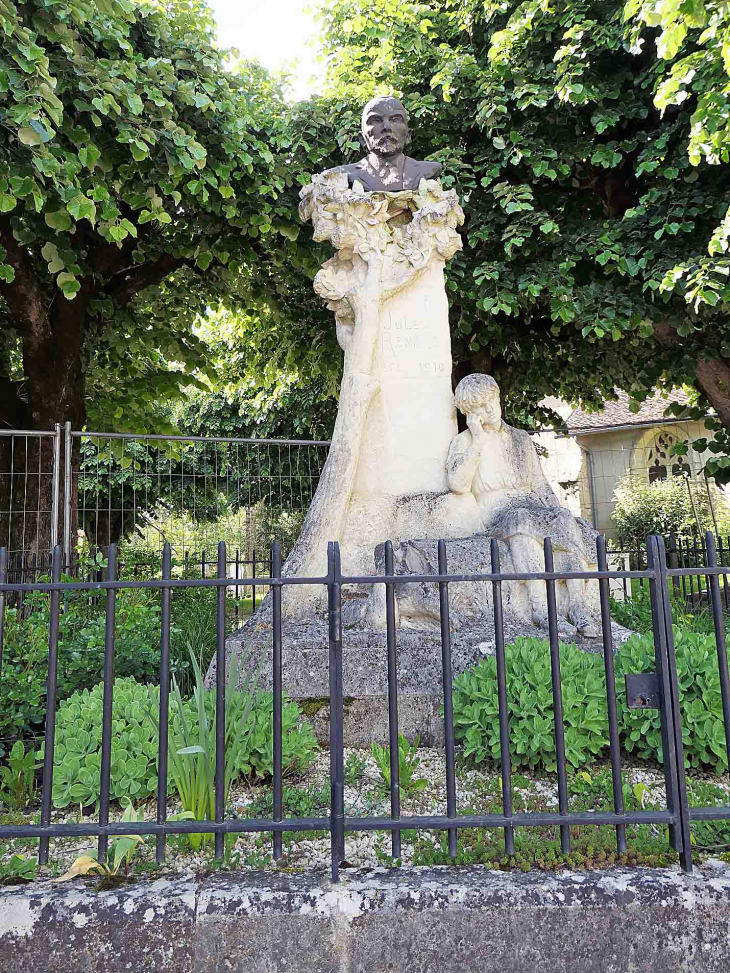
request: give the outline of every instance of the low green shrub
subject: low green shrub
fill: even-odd
[[[265,778],[273,776],[273,741],[272,716],[273,694],[269,692],[259,692],[248,718],[249,727],[245,742],[245,750],[236,758],[241,774]],[[318,747],[310,722],[302,718],[299,706],[284,696],[282,708],[282,763],[288,774],[293,776],[304,773],[313,763]]]
[[[140,684],[130,677],[115,679],[113,699],[112,726],[111,796],[113,800],[145,800],[156,794],[158,733],[154,718],[159,710],[159,687]],[[53,800],[55,807],[65,807],[71,804],[89,805],[98,802],[101,751],[102,701],[103,683],[91,689],[76,693],[60,704],[56,719]],[[234,776],[270,776],[273,772],[272,694],[263,692],[256,696],[247,718],[247,724],[233,760]],[[289,773],[302,773],[313,761],[318,747],[308,720],[303,720],[298,706],[285,698],[283,704],[283,767]],[[185,746],[172,703],[170,709],[170,748],[180,749]],[[193,700],[183,700],[189,734],[195,736],[198,716]],[[212,690],[205,693],[205,711],[211,719],[215,711],[215,694]],[[233,715],[241,716],[244,705],[243,693],[237,693],[232,704]],[[37,755],[42,759],[43,749]]]
[[[675,632],[675,645],[677,674],[680,691],[680,707],[685,766],[695,768],[704,768],[723,773],[728,769],[716,644],[714,636],[680,629]],[[620,646],[616,659],[618,713],[624,748],[642,758],[662,760],[660,710],[628,710],[623,689],[623,674],[656,671],[655,652],[652,634],[633,636]]]
[[[715,637],[681,628],[675,632],[675,641],[685,766],[723,773],[728,769]],[[556,766],[549,646],[547,641],[524,637],[505,647],[511,749],[513,765],[554,770]],[[602,657],[561,643],[560,651],[567,763],[578,768],[607,753],[608,735],[604,665]],[[454,680],[454,718],[456,739],[464,744],[464,754],[479,763],[500,758],[500,749],[495,658],[486,658]],[[626,705],[624,674],[656,671],[653,635],[635,635],[620,646],[615,658],[617,708],[622,747],[642,759],[662,761],[660,711],[655,709],[629,710]]]
[[[112,721],[111,799],[144,800],[156,794],[158,733],[149,716],[150,711],[157,712],[159,708],[159,688],[138,683],[131,677],[115,679],[113,696]],[[56,733],[54,754],[53,803],[58,809],[72,804],[87,805],[96,803],[99,798],[102,726],[103,683],[91,689],[75,693],[60,705],[56,718]],[[42,760],[42,749],[38,755]]]
[[[614,494],[615,505],[611,518],[620,543],[630,549],[635,549],[638,543],[643,545],[648,534],[659,534],[665,536],[674,533],[681,537],[692,537],[714,528],[714,520],[720,518],[720,532],[725,533],[724,528],[728,521],[728,506],[722,494],[715,488],[708,487],[712,496],[711,501],[705,489],[689,491],[687,481],[684,476],[670,476],[665,479],[651,482],[639,475],[628,473],[622,479]],[[676,458],[675,463],[682,462]]]
[[[44,725],[50,615],[49,599],[46,595],[32,594],[28,599],[25,617],[20,617],[17,608],[9,609],[6,613],[2,679],[0,683],[0,738],[12,739],[39,735]],[[57,699],[63,700],[82,690],[92,688],[102,675],[106,624],[103,603],[90,605],[88,595],[74,594],[65,596],[59,618]],[[159,665],[160,610],[153,597],[144,591],[130,590],[118,592],[115,625],[115,672],[120,677],[130,676],[140,683],[156,682]],[[171,635],[177,638],[177,628],[173,625]]]
[[[547,641],[535,638],[518,638],[505,649],[512,757],[514,766],[556,768],[549,645]],[[561,643],[560,650],[565,731],[566,757],[571,766],[578,767],[594,759],[608,743],[603,665],[600,657]],[[495,657],[486,657],[454,681],[454,722],[456,739],[465,745],[465,756],[479,763],[489,758],[499,759],[500,749],[496,665]]]

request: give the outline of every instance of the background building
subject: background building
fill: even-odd
[[[708,490],[703,472],[704,458],[690,447],[686,456],[671,456],[671,446],[678,442],[712,436],[703,422],[676,419],[663,415],[671,403],[687,404],[687,394],[678,389],[667,396],[657,393],[645,401],[638,412],[630,412],[628,394],[618,391],[618,400],[606,402],[602,410],[596,414],[573,408],[558,400],[545,401],[565,420],[566,432],[541,432],[534,439],[546,453],[542,458],[543,469],[562,503],[577,515],[582,516],[608,537],[613,537],[611,517],[615,505],[614,492],[626,474],[651,482],[681,475],[687,483],[688,502],[702,494],[706,499]]]

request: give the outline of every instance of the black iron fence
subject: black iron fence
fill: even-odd
[[[708,565],[707,535],[680,536],[670,532],[665,539],[668,566],[681,572],[672,576],[672,585],[674,596],[682,598],[687,607],[709,607],[709,590],[708,577],[700,572],[683,573],[685,568],[697,569]],[[637,542],[634,546],[608,546],[607,553],[616,564],[622,558],[627,567],[640,572],[648,565],[649,554],[646,543]],[[712,533],[718,566],[730,566],[730,537]],[[722,604],[726,613],[730,615],[730,586],[726,575],[721,575]],[[625,599],[632,596],[630,578],[622,578],[621,586]],[[637,583],[639,588],[644,588],[647,582],[643,577],[639,577]]]
[[[400,857],[402,831],[409,828],[447,832],[449,855],[456,857],[458,831],[476,828],[503,829],[506,854],[514,853],[514,829],[557,825],[563,854],[571,853],[571,826],[609,825],[615,827],[618,854],[626,852],[626,826],[653,824],[668,828],[668,839],[686,871],[692,870],[691,821],[730,820],[730,806],[689,807],[682,737],[682,706],[673,638],[670,587],[678,577],[705,577],[714,624],[726,746],[730,760],[730,686],[720,584],[730,569],[719,564],[714,537],[705,538],[705,564],[698,567],[670,567],[663,538],[649,537],[646,564],[642,569],[608,570],[605,543],[597,539],[597,572],[555,572],[550,539],[545,541],[543,573],[527,574],[501,572],[497,543],[492,541],[492,572],[485,574],[449,574],[446,542],[438,542],[438,574],[395,575],[392,545],[387,544],[384,576],[343,576],[338,543],[329,544],[327,575],[313,578],[283,577],[280,544],[272,546],[270,574],[255,581],[274,590],[270,603],[273,647],[273,815],[269,818],[239,818],[226,816],[225,793],[226,592],[236,582],[227,575],[228,556],[224,542],[219,545],[215,577],[173,578],[170,545],[163,550],[161,577],[119,581],[114,545],[110,549],[104,580],[61,582],[63,551],[58,545],[54,552],[50,582],[21,585],[6,582],[7,552],[0,552],[0,591],[8,595],[20,591],[47,592],[50,598],[46,716],[40,821],[29,825],[0,824],[0,839],[39,837],[39,862],[46,863],[53,838],[97,836],[99,861],[104,861],[110,835],[156,835],[158,863],[164,859],[166,837],[173,834],[213,834],[216,857],[223,857],[225,835],[247,832],[272,833],[274,859],[282,855],[282,833],[329,830],[331,838],[331,874],[336,882],[344,856],[345,832],[390,830],[393,858]],[[155,820],[114,822],[109,819],[115,643],[115,608],[117,592],[131,588],[153,588],[161,591],[159,738],[157,798]],[[215,807],[211,820],[168,820],[168,721],[170,697],[170,635],[172,591],[191,587],[209,587],[217,591],[217,624],[215,694]],[[328,816],[285,818],[283,808],[282,723],[283,689],[282,646],[288,632],[282,614],[282,588],[299,584],[323,586],[327,591],[330,728],[330,804]],[[104,598],[106,615],[101,762],[98,819],[92,823],[52,822],[52,799],[61,599],[64,592],[81,590]],[[398,752],[399,684],[395,598],[396,584],[437,584],[439,592],[446,783],[446,814],[405,815],[401,813]],[[344,812],[344,760],[343,633],[341,610],[344,587],[385,585],[390,757],[390,815],[350,816]],[[459,813],[457,799],[449,591],[454,584],[479,581],[491,584],[495,630],[502,789],[502,813]],[[513,810],[512,741],[507,687],[502,587],[506,582],[542,580],[546,587],[554,731],[557,756],[558,808],[554,811],[517,813]],[[589,579],[599,587],[612,779],[612,811],[569,811],[556,583],[573,579]],[[665,807],[627,812],[624,803],[609,594],[609,582],[618,578],[643,580],[650,593],[656,673],[627,678],[626,695],[629,708],[651,707],[660,710]]]

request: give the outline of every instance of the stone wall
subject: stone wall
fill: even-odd
[[[301,875],[248,873],[195,880],[159,881],[97,893],[81,885],[7,889],[0,896],[0,970],[16,973],[273,973],[536,973],[724,973],[730,965],[730,867],[716,861],[690,877],[673,870],[619,869],[588,873],[500,873],[478,868],[399,869],[344,873],[343,883],[333,887],[325,878]]]

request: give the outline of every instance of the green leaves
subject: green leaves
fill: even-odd
[[[58,275],[57,280],[57,284],[66,298],[70,300],[74,298],[76,294],[80,289],[80,284],[76,277],[72,273],[63,272]]]
[[[18,129],[18,138],[23,145],[30,146],[38,146],[51,140],[53,133],[46,128],[43,124],[36,119],[31,119],[28,125]]]
[[[64,232],[70,230],[74,223],[68,213],[63,210],[56,210],[45,213],[45,221],[48,226],[55,230]]]
[[[96,207],[93,201],[83,195],[79,194],[72,199],[67,205],[67,210],[76,221],[83,219],[88,219],[93,225],[96,217]]]
[[[728,770],[715,637],[681,628],[675,630],[677,666],[680,691],[686,765],[722,773]],[[549,646],[546,640],[522,637],[506,647],[507,693],[510,711],[510,737],[513,765],[554,771],[556,767]],[[568,763],[577,769],[604,754],[608,745],[605,676],[602,659],[562,643],[560,647],[566,754]],[[456,738],[464,743],[464,753],[478,763],[500,758],[496,660],[489,656],[454,681],[454,717]],[[656,663],[653,635],[635,635],[622,644],[616,656],[616,693],[622,747],[643,759],[662,761],[660,712],[656,710],[629,710],[626,705],[623,674],[655,671]]]
[[[514,765],[555,770],[556,758],[554,738],[549,647],[546,641],[535,638],[519,638],[506,647],[507,687],[510,704],[510,728]],[[567,761],[576,768],[593,760],[609,743],[601,660],[571,646],[560,644]],[[454,718],[456,738],[464,743],[465,755],[480,763],[490,759],[499,760],[500,746],[496,670],[496,659],[488,657],[454,680]]]
[[[111,797],[115,800],[146,800],[157,792],[157,773],[159,688],[138,683],[130,677],[114,680]],[[53,797],[55,807],[65,807],[72,803],[95,804],[99,797],[102,698],[103,683],[90,690],[75,693],[60,705],[57,717]],[[209,796],[211,801],[214,760],[215,692],[202,688],[202,672],[193,700],[184,699],[176,687],[170,699],[170,791],[177,787],[187,804],[185,810],[204,815]],[[227,690],[227,785],[241,775],[265,777],[273,773],[272,693],[248,694],[236,690],[232,675]],[[285,698],[283,708],[283,765],[288,771],[302,773],[311,763],[318,748],[309,723],[302,719],[299,707]]]
[[[675,644],[677,675],[680,690],[685,766],[725,773],[728,768],[716,647],[714,635],[706,635],[686,629],[675,630]],[[659,710],[627,710],[623,694],[618,694],[618,715],[623,728],[624,744],[627,750],[644,759],[654,759],[661,754],[661,729]],[[653,637],[649,635],[633,636],[621,646],[616,658],[617,679],[625,673],[655,671],[656,665]]]
[[[398,784],[400,792],[406,796],[412,796],[425,789],[427,785],[427,780],[416,776],[420,768],[420,759],[417,754],[420,740],[417,734],[412,744],[404,735],[398,733],[398,765],[399,769]],[[380,775],[380,789],[389,796],[391,787],[390,746],[382,747],[373,741],[371,751],[376,762]]]

